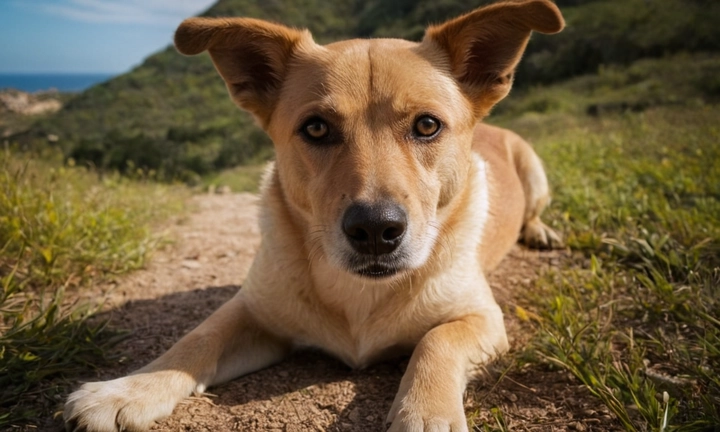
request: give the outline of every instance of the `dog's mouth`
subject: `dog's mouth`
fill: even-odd
[[[405,258],[402,254],[396,254],[393,256],[372,257],[355,255],[346,262],[346,269],[357,276],[364,278],[378,280],[388,280],[408,269]]]
[[[399,272],[399,268],[392,266],[388,266],[381,264],[373,264],[361,268],[355,271],[355,273],[361,276],[376,279],[380,279],[387,278],[393,276]]]

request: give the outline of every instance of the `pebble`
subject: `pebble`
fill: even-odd
[[[574,430],[579,431],[586,431],[587,429],[582,423],[578,422],[574,422],[569,424],[569,427]]]
[[[358,408],[354,408],[349,414],[348,417],[353,423],[357,423],[360,419],[360,413]]]
[[[184,268],[191,269],[196,269],[201,267],[201,263],[199,261],[193,260],[183,260],[180,265]]]

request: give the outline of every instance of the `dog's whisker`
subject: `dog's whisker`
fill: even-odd
[[[315,261],[321,259],[323,250],[321,242],[317,238],[316,241],[312,242],[311,248],[308,254],[308,271],[312,274],[312,266]]]
[[[428,225],[438,232],[435,240],[437,244],[441,249],[442,253],[447,253],[450,260],[452,260],[454,247],[453,246],[455,243],[454,237],[450,238],[451,234],[449,234],[443,230],[441,228],[438,222],[434,221],[430,221]],[[431,236],[429,233],[426,235]]]

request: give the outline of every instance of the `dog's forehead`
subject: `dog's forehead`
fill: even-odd
[[[297,56],[286,78],[283,94],[295,109],[314,105],[326,108],[342,115],[352,116],[374,105],[381,104],[394,111],[408,114],[418,110],[442,110],[448,107],[466,107],[467,103],[451,74],[446,60],[435,51],[421,44],[397,39],[343,40]]]

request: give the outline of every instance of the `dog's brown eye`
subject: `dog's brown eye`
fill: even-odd
[[[326,122],[318,118],[314,118],[309,120],[304,124],[302,128],[302,132],[310,139],[315,140],[319,140],[325,138],[329,132],[329,128]]]
[[[440,122],[436,119],[430,116],[425,115],[419,118],[416,122],[414,128],[414,132],[418,137],[427,138],[433,137],[440,129]]]

